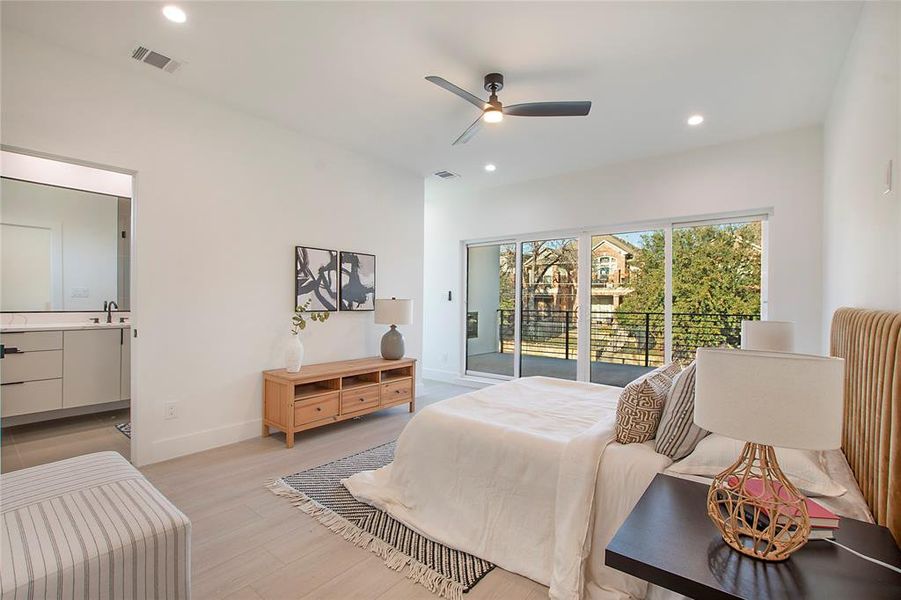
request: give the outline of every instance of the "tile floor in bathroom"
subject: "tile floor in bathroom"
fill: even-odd
[[[130,455],[130,439],[116,429],[114,425],[129,421],[130,415],[129,408],[118,410],[3,428],[0,434],[0,470],[4,473],[93,452],[112,450],[120,453],[127,459]]]

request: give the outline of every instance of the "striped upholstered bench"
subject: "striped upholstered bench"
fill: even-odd
[[[190,521],[117,452],[100,452],[5,474],[0,477],[0,557],[0,596],[4,599],[60,598],[69,599],[181,599],[190,597]]]

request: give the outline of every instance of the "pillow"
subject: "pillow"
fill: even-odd
[[[642,443],[654,438],[668,392],[672,384],[672,379],[679,371],[679,366],[673,363],[661,367],[642,376],[628,384],[623,390],[618,401],[616,415],[616,440],[621,444]]]
[[[695,361],[683,370],[677,374],[669,391],[660,420],[656,436],[656,451],[674,460],[679,460],[692,453],[697,445],[709,432],[696,425],[693,420],[693,416],[695,389]]]
[[[832,480],[826,472],[819,452],[782,448],[776,448],[778,464],[790,481],[807,496],[840,496],[848,490]],[[731,466],[738,458],[744,445],[741,441],[716,434],[711,434],[699,442],[695,450],[686,458],[670,466],[668,470],[676,473],[700,475],[713,477]]]

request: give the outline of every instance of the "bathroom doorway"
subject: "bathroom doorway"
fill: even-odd
[[[0,163],[0,353],[0,471],[7,472],[99,451],[113,451],[132,459],[131,372],[132,315],[133,175],[119,170],[86,165],[74,160],[51,158],[4,148]]]

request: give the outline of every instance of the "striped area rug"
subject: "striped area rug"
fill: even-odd
[[[120,423],[115,425],[115,428],[120,432],[129,438],[131,438],[131,422]]]
[[[458,600],[494,568],[494,564],[435,542],[412,530],[382,511],[356,500],[341,484],[341,480],[362,471],[375,469],[392,462],[396,442],[391,442],[309,470],[283,477],[267,485],[273,493],[292,499],[294,505],[346,539],[379,555],[390,568],[403,572],[410,578],[438,595],[451,600]]]

